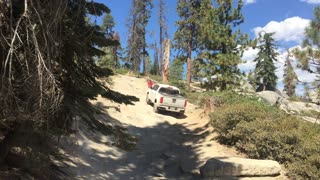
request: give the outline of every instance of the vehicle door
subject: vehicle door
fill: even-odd
[[[157,90],[159,89],[159,85],[154,85],[149,92],[149,98],[153,103],[156,97]]]

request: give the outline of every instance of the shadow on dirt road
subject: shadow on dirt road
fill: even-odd
[[[68,159],[64,169],[72,178],[79,179],[201,179],[198,169],[204,162],[201,162],[198,157],[200,153],[196,144],[200,144],[208,133],[205,129],[208,127],[199,128],[192,132],[181,124],[171,124],[167,122],[162,122],[155,125],[156,126],[142,128],[133,126],[129,126],[125,129],[118,126],[109,127],[110,122],[121,125],[121,122],[113,118],[104,110],[104,114],[100,114],[98,119],[99,123],[95,123],[90,127],[100,126],[89,131],[85,129],[86,127],[80,127],[81,132],[76,135],[78,139],[83,140],[81,144],[77,143],[68,145],[65,147]],[[102,138],[106,132],[101,129],[107,129],[112,132],[114,138],[106,140]],[[131,149],[129,152],[122,149]],[[133,146],[130,148],[127,146]]]

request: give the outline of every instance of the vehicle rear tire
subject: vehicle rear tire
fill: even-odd
[[[159,113],[158,105],[157,107],[154,103],[153,110],[155,113]]]
[[[147,94],[146,98],[146,102],[149,106],[150,103],[150,101]]]

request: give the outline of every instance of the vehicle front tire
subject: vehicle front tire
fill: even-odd
[[[158,105],[157,107],[154,103],[153,110],[155,113],[159,113]]]
[[[149,106],[150,103],[150,101],[147,94],[146,98],[146,102]]]

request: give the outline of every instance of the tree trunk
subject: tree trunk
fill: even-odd
[[[133,60],[134,64],[133,62],[134,70],[135,74],[138,70],[137,69],[137,64],[136,60]]]
[[[115,46],[116,47],[112,47],[113,59],[114,63],[113,68],[115,69],[119,68],[117,67],[118,65],[117,60],[118,62],[117,51],[117,47]]]
[[[163,75],[163,64],[164,66],[163,53],[164,53],[163,50],[163,9],[162,5],[163,5],[161,0],[160,0],[159,5],[159,24],[160,40],[159,42],[160,46],[160,52],[159,56],[160,55],[158,64],[159,68],[159,75]]]
[[[163,53],[163,38],[162,31],[162,27],[160,24],[160,43],[159,41],[160,45],[160,51],[159,55],[160,55],[158,64],[159,66],[159,75],[163,75],[163,68],[164,64],[163,55],[164,51]]]
[[[191,65],[192,67],[191,61],[192,45],[191,39],[188,46],[187,59],[187,70],[186,85],[185,83],[186,90],[190,90],[191,76],[192,69]]]
[[[154,45],[155,50],[154,59],[155,62],[153,63],[155,64],[154,67],[155,67],[154,71],[155,75],[160,75],[159,66],[160,68],[159,61],[159,50],[157,46],[157,45],[156,41]]]
[[[164,84],[168,84],[169,82],[169,66],[170,50],[170,41],[169,39],[165,39],[164,42],[164,59],[163,74],[163,82]]]
[[[147,68],[146,70],[147,66],[147,61],[146,63],[147,59],[145,55],[143,55],[143,75],[146,76],[147,72]],[[144,51],[145,51],[145,50],[144,49]]]

